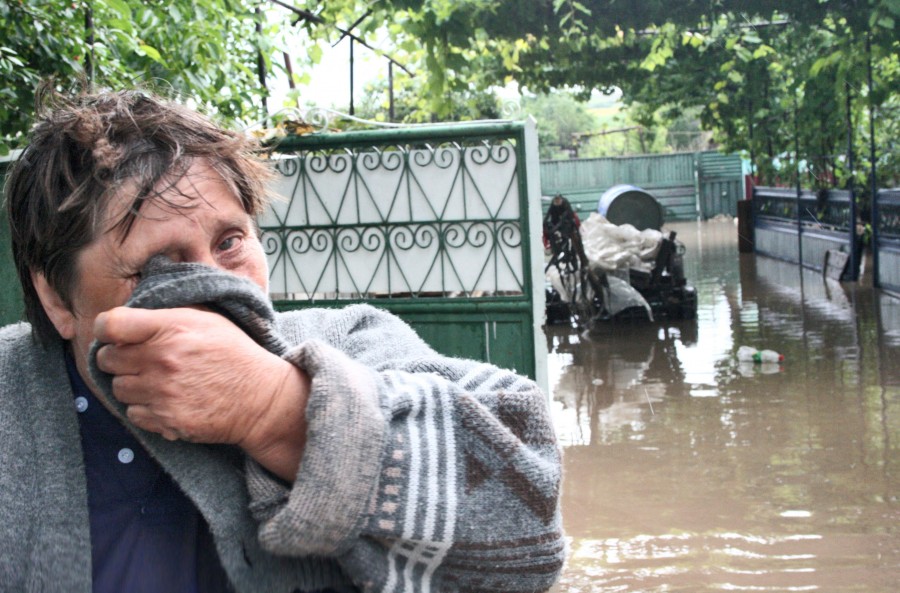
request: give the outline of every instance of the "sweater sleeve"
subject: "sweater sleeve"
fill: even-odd
[[[307,445],[294,484],[288,486],[251,461],[247,464],[252,513],[260,523],[259,536],[264,547],[279,555],[335,557],[362,591],[477,591],[532,592],[548,590],[558,576],[565,555],[559,509],[560,459],[544,395],[532,381],[493,365],[439,356],[397,318],[364,305],[317,316],[312,329],[284,357],[308,372],[313,380],[307,411]]]

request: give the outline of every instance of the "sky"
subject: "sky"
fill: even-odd
[[[334,47],[328,42],[320,45],[323,51],[322,60],[310,71],[311,82],[307,85],[301,86],[300,104],[305,108],[310,106],[335,109],[344,113],[348,111],[350,96],[350,48],[349,39],[344,39]],[[385,57],[370,49],[356,43],[354,47],[354,98],[357,107],[363,96],[367,84],[379,79],[388,79],[388,61]],[[269,84],[273,99],[269,101],[270,112],[276,112],[283,109],[289,89],[286,76],[279,72]],[[518,87],[514,82],[505,87],[494,89],[498,96],[505,101],[518,102],[520,97]],[[386,54],[391,54],[390,41],[386,38],[372,43]],[[302,66],[298,64],[299,60],[295,57],[294,66],[295,72],[302,73]],[[406,76],[401,69],[394,67],[395,76]],[[298,40],[295,47],[303,47],[307,41]]]
[[[349,105],[350,85],[349,42],[345,39],[336,47],[326,46],[321,62],[316,66],[311,74],[312,82],[302,89],[301,101],[321,107],[339,107],[344,108]],[[366,84],[381,77],[387,78],[387,60],[376,55],[365,47],[355,44],[354,53],[354,95],[357,100],[361,97]]]
[[[311,81],[308,85],[300,86],[301,94],[301,104],[346,110],[349,104],[350,92],[350,39],[344,39],[334,47],[328,43],[320,43],[323,54],[320,63],[316,65],[310,73]],[[354,47],[354,95],[356,102],[362,97],[366,84],[379,78],[388,78],[388,61],[368,48],[356,43]],[[270,87],[274,100],[269,103],[274,111],[281,107],[284,98],[289,90],[286,77],[282,73]],[[299,60],[295,55],[294,66],[295,72],[303,74]],[[304,47],[306,40],[298,40],[295,47]],[[389,47],[384,47],[385,52],[389,51]],[[386,39],[381,45],[387,44]]]
[[[322,44],[323,55],[321,61],[310,73],[312,83],[301,87],[301,105],[331,108],[346,111],[349,105],[350,93],[350,56],[349,39],[344,39],[335,48],[328,44]],[[388,79],[388,60],[383,56],[357,43],[354,47],[354,98],[358,105],[367,84],[378,79]],[[270,86],[273,99],[270,103],[270,110],[275,111],[281,109],[289,88],[286,77],[282,73]],[[498,95],[506,99],[516,100],[518,96],[517,86],[511,84],[509,88],[497,89]],[[386,39],[372,44],[387,54],[391,54],[390,41]],[[407,75],[395,66],[394,77]],[[294,68],[298,73],[300,67],[295,62]],[[296,45],[302,47],[302,42]]]

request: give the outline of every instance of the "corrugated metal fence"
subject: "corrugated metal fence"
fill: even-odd
[[[696,153],[697,159],[698,182],[700,213],[701,218],[706,219],[721,214],[732,216],[737,216],[737,202],[746,198],[744,186],[743,164],[742,160],[738,155],[707,151]]]
[[[736,215],[737,201],[744,198],[742,162],[738,155],[724,154],[714,151],[704,152],[545,161],[541,161],[541,182],[543,196],[563,194],[578,211],[586,213],[596,211],[600,197],[610,187],[620,184],[635,185],[647,191],[661,203],[667,221],[702,219],[710,218],[719,214]]]

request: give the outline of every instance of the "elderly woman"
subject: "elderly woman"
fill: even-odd
[[[268,168],[254,157],[251,141],[180,105],[145,93],[129,91],[44,99],[29,144],[11,169],[5,190],[15,258],[29,320],[0,331],[0,578],[4,591],[247,591],[540,591],[549,588],[559,573],[564,555],[558,507],[559,457],[543,394],[532,381],[489,365],[439,356],[398,319],[368,306],[276,314],[267,297],[268,273],[254,218],[264,207]]]

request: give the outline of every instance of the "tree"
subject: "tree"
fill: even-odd
[[[555,88],[585,99],[594,91],[620,88],[639,125],[667,125],[686,111],[700,110],[699,120],[725,150],[746,152],[756,164],[760,177],[788,183],[802,162],[806,181],[820,185],[860,183],[867,166],[868,117],[876,114],[879,175],[886,183],[900,178],[894,143],[898,117],[900,0],[590,0],[329,0],[173,0],[169,1],[83,0],[74,4],[53,0],[4,0],[0,7],[0,96],[0,143],[16,144],[26,127],[35,81],[53,72],[64,82],[85,71],[96,80],[117,85],[156,78],[197,99],[210,110],[237,122],[260,117],[266,91],[260,73],[280,67],[283,52],[296,62],[295,82],[303,82],[303,67],[317,61],[323,47],[349,35],[366,45],[387,35],[391,55],[417,75],[397,87],[409,95],[406,117],[421,121],[454,119],[493,87],[515,80],[526,95],[537,95]],[[283,36],[300,29],[306,35],[298,46],[288,43]],[[867,77],[871,59],[873,82],[870,92]],[[857,155],[852,171],[845,155]]]
[[[31,122],[35,88],[41,80],[53,77],[59,87],[77,86],[79,80],[90,80],[99,85],[112,87],[149,85],[169,94],[187,95],[209,111],[231,120],[261,115],[257,107],[264,92],[255,67],[258,49],[263,49],[264,63],[270,64],[269,38],[264,27],[257,27],[256,5],[248,0],[168,0],[164,2],[127,2],[123,0],[3,0],[0,4],[0,143],[2,152],[18,145]]]
[[[633,118],[645,128],[655,124],[669,125],[684,112],[699,110],[699,120],[724,150],[745,152],[756,163],[758,175],[769,181],[791,183],[801,162],[805,181],[817,186],[844,185],[861,178],[867,160],[858,158],[853,171],[846,169],[846,153],[861,155],[870,111],[876,112],[882,129],[891,130],[898,116],[892,109],[900,83],[897,69],[899,0],[647,0],[384,0],[369,6],[363,33],[386,25],[396,46],[415,65],[420,106],[439,119],[449,118],[455,94],[470,89],[480,90],[515,80],[526,94],[540,94],[553,89],[567,90],[583,100],[596,90],[622,89],[624,100],[633,107]],[[879,133],[881,174],[885,181],[898,178],[890,137]],[[328,2],[321,14],[350,20],[349,14],[363,14],[362,6],[348,0]],[[873,63],[874,90],[869,93],[866,76],[869,55]]]
[[[862,156],[870,107],[880,120],[897,120],[890,110],[900,84],[897,72],[898,39],[896,22],[900,17],[900,0],[715,0],[711,1],[615,0],[521,0],[417,2],[396,0],[388,4],[421,17],[415,36],[424,37],[434,56],[467,55],[465,70],[444,69],[440,77],[469,76],[474,80],[516,81],[529,92],[538,93],[554,89],[571,89],[584,99],[593,90],[622,89],[626,103],[640,106],[643,113],[679,114],[699,107],[701,121],[724,149],[745,151],[757,164],[761,176],[789,183],[798,163],[805,163],[804,178],[815,185],[843,185],[860,178],[865,159],[857,159],[856,171],[845,170],[849,133],[853,152]],[[866,78],[868,56],[873,59],[874,89],[870,95]],[[890,138],[881,133],[882,154],[893,155]],[[885,180],[897,179],[897,169],[881,168]]]
[[[448,113],[441,121],[467,121],[489,119],[501,119],[503,115],[501,102],[493,90],[467,90],[454,93],[448,98]],[[416,80],[408,77],[396,82],[393,90],[394,100],[394,113],[393,122],[404,123],[422,123],[431,120],[433,115],[429,108],[429,98],[421,93]],[[385,122],[389,120],[390,106],[390,93],[387,80],[379,80],[365,87],[360,103],[356,108],[356,116],[372,121]]]
[[[533,116],[537,122],[540,157],[546,159],[553,158],[561,153],[567,156],[578,156],[581,134],[589,133],[597,128],[597,121],[587,110],[582,102],[575,100],[570,94],[564,93],[522,97],[522,111]]]

